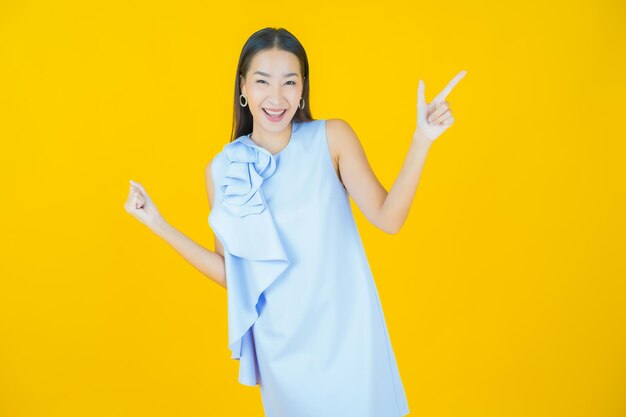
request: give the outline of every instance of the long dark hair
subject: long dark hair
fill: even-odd
[[[309,68],[307,56],[304,48],[297,38],[284,28],[278,28],[266,27],[256,32],[250,36],[242,48],[236,72],[234,96],[234,115],[230,142],[241,136],[252,132],[253,124],[253,118],[248,106],[241,108],[240,101],[241,90],[240,85],[240,76],[244,77],[248,70],[252,59],[255,55],[263,50],[277,48],[295,54],[299,60],[303,77],[303,90],[302,94],[305,104],[304,110],[299,107],[293,117],[293,121],[313,121],[309,98]]]

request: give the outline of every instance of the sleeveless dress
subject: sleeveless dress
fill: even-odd
[[[228,344],[233,358],[239,361],[239,384],[259,387],[266,417],[401,417],[410,412],[389,336],[380,300],[351,209],[348,194],[335,172],[326,138],[326,119],[302,122],[292,120],[290,140],[285,148],[275,155],[255,144],[247,134],[225,145],[213,159],[212,174],[215,188],[214,205],[208,217],[210,226],[224,247],[228,309]]]

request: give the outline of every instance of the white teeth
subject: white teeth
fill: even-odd
[[[278,116],[283,114],[285,110],[279,112],[275,112],[267,110],[268,109],[263,109],[265,112],[272,116]]]

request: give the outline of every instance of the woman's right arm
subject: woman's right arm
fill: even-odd
[[[223,247],[221,243],[215,235],[215,252],[208,250],[186,236],[167,222],[161,216],[159,219],[152,223],[150,228],[159,236],[178,252],[181,256],[198,270],[221,286],[227,288]],[[214,191],[213,181],[211,175],[211,161],[205,169],[206,185],[210,208],[213,207]]]
[[[159,236],[178,252],[181,256],[202,273],[221,286],[227,289],[227,283],[225,271],[225,264],[223,247],[216,236],[215,239],[215,253],[201,246],[170,225],[160,214],[156,206],[142,185],[131,180],[129,195],[124,205],[125,210]],[[214,189],[211,174],[211,163],[210,161],[205,170],[206,181],[210,207],[213,207]]]
[[[181,256],[198,270],[221,286],[227,288],[225,273],[225,267],[224,258],[222,254],[208,250],[189,238],[164,220],[160,220],[153,225],[152,230],[177,251]]]

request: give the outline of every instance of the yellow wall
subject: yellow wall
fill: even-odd
[[[353,205],[380,294],[411,411],[414,416],[568,416],[626,416],[626,302],[624,256],[624,97],[626,5],[618,0],[574,2],[392,2],[315,2],[231,2],[218,8],[205,2],[48,2],[4,1],[0,6],[0,152],[2,260],[0,264],[0,417],[262,416],[259,389],[237,384],[238,363],[231,359],[227,344],[226,291],[192,268],[167,245],[123,210],[130,178],[143,184],[169,222],[205,247],[214,248],[204,181],[204,167],[230,138],[234,72],[243,42],[255,31],[266,26],[285,26],[303,42],[311,63],[311,108],[315,118],[344,118],[357,131],[379,180],[389,189],[402,165],[414,127],[418,79],[425,80],[427,102],[461,69],[469,71],[448,97],[456,122],[432,145],[409,218],[397,236],[378,231]]]

